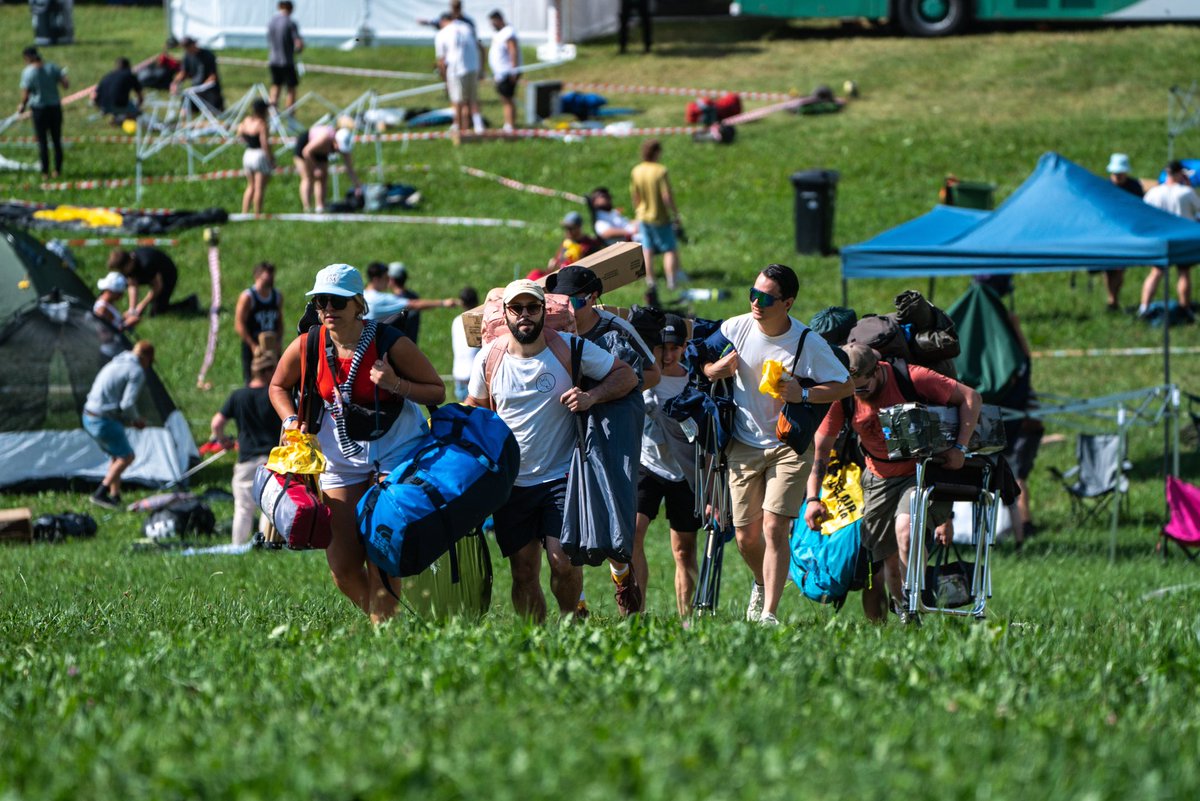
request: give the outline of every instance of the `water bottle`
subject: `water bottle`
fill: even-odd
[[[690,301],[707,301],[724,300],[730,298],[730,290],[722,289],[688,288],[681,291],[681,300]]]

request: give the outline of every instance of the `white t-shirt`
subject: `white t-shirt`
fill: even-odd
[[[515,70],[519,66],[520,56],[519,45],[517,52],[518,56],[516,64],[512,59],[507,45],[510,40],[516,42],[516,32],[512,25],[506,25],[496,32],[491,39],[488,56],[489,66],[495,80],[502,80]]]
[[[612,236],[625,236],[625,232],[631,228],[631,222],[619,212],[615,210],[596,210],[595,232],[600,238],[608,238]],[[614,233],[615,228],[620,233]]]
[[[114,306],[108,303],[101,298],[97,298],[93,307],[93,314],[107,323],[112,327],[119,331],[124,330],[124,318],[121,312]]]
[[[363,292],[363,296],[367,303],[368,307],[367,319],[382,321],[390,318],[404,309],[408,307],[408,299],[401,297],[390,292],[384,292],[368,287]]]
[[[439,30],[434,39],[436,57],[445,60],[447,76],[458,77],[480,71],[478,44],[472,29],[464,23],[454,20]]]
[[[643,467],[668,481],[676,482],[685,480],[687,466],[679,464],[677,459],[671,453],[666,442],[656,442],[647,436],[643,436],[641,448],[641,463]],[[642,392],[648,409],[655,408],[660,410],[667,401],[679,395],[688,386],[689,376],[671,376],[663,375],[658,385]],[[662,420],[666,416],[660,412],[654,416],[665,425],[679,425],[676,421],[670,419]]]
[[[1179,184],[1165,183],[1156,186],[1147,191],[1143,199],[1146,203],[1159,209],[1190,220],[1200,220],[1200,197],[1192,187]]]
[[[468,346],[463,321],[463,315],[459,315],[453,320],[451,328],[452,349],[453,355],[452,376],[455,381],[466,381],[470,379],[474,361],[481,348]]]
[[[569,372],[547,346],[534,357],[522,358],[508,353],[497,363],[489,391],[497,413],[513,432],[520,447],[521,463],[515,486],[533,486],[566,477],[577,435],[574,416],[559,400],[572,384]],[[581,366],[582,374],[600,381],[611,371],[616,357],[585,339]],[[469,396],[482,400],[489,397],[484,375],[488,354],[497,343],[507,343],[507,336],[483,346],[475,359],[469,383]],[[560,334],[569,346],[574,335]]]
[[[782,362],[784,369],[791,370],[800,336],[807,326],[791,317],[791,328],[778,337],[767,337],[749,313],[726,320],[721,327],[721,333],[732,343],[739,356],[737,370],[734,380],[735,425],[733,435],[739,441],[758,448],[776,447],[780,444],[775,434],[776,424],[783,402],[759,391],[763,362],[769,358]],[[806,338],[804,349],[794,373],[799,378],[810,378],[817,383],[846,381],[849,377],[846,369],[823,338],[814,333]]]

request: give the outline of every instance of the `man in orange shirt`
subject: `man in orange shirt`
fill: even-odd
[[[881,564],[887,588],[901,610],[901,621],[907,622],[904,581],[907,570],[911,525],[909,501],[916,484],[916,459],[890,460],[878,413],[881,409],[911,401],[899,387],[896,369],[861,342],[844,345],[854,389],[852,425],[865,452],[867,469],[863,472],[864,512],[862,523],[863,545],[870,550],[875,580],[863,596],[864,611],[871,620],[882,620],[886,614],[878,572]],[[981,404],[979,393],[964,384],[920,366],[910,365],[908,371],[914,393],[928,404],[958,407],[959,430],[955,445],[942,454],[944,468],[959,470],[965,462],[967,444],[978,420]],[[805,519],[810,528],[817,529],[828,514],[818,495],[828,466],[830,453],[846,419],[842,403],[833,403],[814,438],[814,459],[808,482]],[[928,517],[937,526],[950,518],[950,503],[934,503]]]

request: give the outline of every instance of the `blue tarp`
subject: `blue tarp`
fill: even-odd
[[[1032,175],[994,212],[980,212],[943,206],[867,241],[842,249],[843,278],[862,278],[1039,272],[1200,263],[1200,225],[1152,207],[1054,152],[1043,155]]]

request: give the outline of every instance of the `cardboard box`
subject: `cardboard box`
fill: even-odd
[[[20,507],[18,508],[0,510],[0,543],[8,543],[29,544],[33,543],[32,526],[32,512],[30,508]]]
[[[641,245],[633,242],[624,242],[614,244],[581,259],[574,264],[587,267],[595,272],[602,285],[602,293],[608,293],[618,288],[632,283],[645,276],[645,267]],[[463,313],[464,334],[469,347],[480,347],[482,343],[482,327],[483,305]],[[544,288],[548,276],[544,276],[536,282]]]

